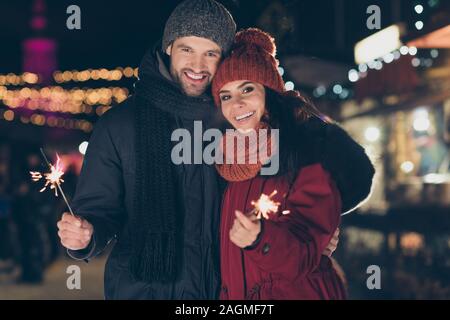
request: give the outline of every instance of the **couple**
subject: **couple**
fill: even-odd
[[[345,299],[345,291],[328,255],[336,248],[333,237],[339,225],[341,213],[352,210],[369,195],[374,169],[363,149],[338,126],[327,121],[297,92],[285,92],[283,81],[278,73],[273,38],[258,29],[247,29],[236,34],[236,26],[229,12],[215,0],[187,0],[177,6],[167,21],[162,40],[145,55],[139,69],[139,79],[135,86],[135,94],[100,118],[91,137],[72,205],[78,217],[65,214],[58,223],[60,240],[73,258],[88,261],[103,251],[113,239],[115,244],[105,267],[105,299],[269,299]],[[218,128],[224,117],[231,126],[243,132],[250,129],[279,129],[279,142],[269,148],[280,155],[280,171],[272,177],[259,174],[268,159],[258,158],[258,163],[186,164],[174,165],[171,160],[171,132],[181,128],[189,130],[193,137],[194,121],[202,121],[203,129]],[[279,211],[262,220],[246,215],[252,208],[251,201],[258,199],[262,193],[269,194],[277,189],[274,200],[280,203]],[[256,148],[242,149],[246,157]]]

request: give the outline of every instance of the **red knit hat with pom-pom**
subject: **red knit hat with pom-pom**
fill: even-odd
[[[281,93],[285,91],[284,83],[278,71],[278,60],[275,59],[276,47],[273,38],[267,33],[256,28],[248,28],[237,33],[235,39],[230,55],[221,63],[212,81],[212,92],[216,105],[220,106],[219,92],[225,84],[238,80],[247,80],[259,83],[273,90]]]

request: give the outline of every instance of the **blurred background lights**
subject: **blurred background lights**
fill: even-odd
[[[365,131],[364,135],[367,141],[374,142],[378,140],[380,136],[380,130],[376,127],[368,127]]]
[[[406,161],[404,162],[400,165],[400,169],[405,173],[409,173],[413,171],[414,169],[414,164],[410,161]]]
[[[417,30],[421,30],[423,28],[424,24],[423,22],[419,20],[420,21],[416,21],[415,24],[415,26]]]
[[[80,153],[84,155],[85,155],[88,145],[88,142],[87,141],[83,141],[79,146],[79,148],[78,148]]]
[[[289,81],[285,83],[285,89],[288,91],[294,90],[294,83],[291,81]]]
[[[348,77],[349,81],[354,82],[356,82],[359,78],[358,72],[355,69],[351,69],[348,73]]]
[[[419,4],[415,6],[414,9],[415,10],[417,14],[421,14],[422,13],[424,8],[423,7],[423,6]]]
[[[342,92],[342,86],[338,84],[337,84],[333,86],[333,92],[336,94],[341,94]]]

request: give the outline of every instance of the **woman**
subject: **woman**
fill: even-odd
[[[274,41],[269,35],[257,29],[252,28],[237,33],[233,51],[221,64],[213,80],[212,93],[225,118],[243,136],[254,130],[259,133],[262,128],[268,130],[268,136],[249,143],[243,149],[233,148],[231,154],[226,142],[233,137],[225,135],[222,144],[224,163],[215,165],[221,176],[229,182],[223,198],[221,222],[221,262],[222,284],[221,299],[345,299],[346,293],[341,279],[333,267],[331,259],[322,254],[340,223],[341,213],[351,210],[369,195],[374,168],[361,147],[355,142],[339,127],[329,121],[296,92],[285,92],[283,81],[278,72]],[[264,219],[248,213],[254,208],[252,201],[258,200],[262,194],[270,195],[275,189],[277,193],[271,198],[280,204],[278,210]],[[276,175],[262,175],[262,169],[276,153],[279,157],[279,169]],[[273,129],[279,129],[279,142],[270,138]],[[245,164],[238,161],[240,155],[245,157]]]

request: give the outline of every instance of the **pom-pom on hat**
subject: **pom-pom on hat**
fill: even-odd
[[[273,90],[281,93],[285,91],[284,83],[278,71],[278,61],[275,57],[276,53],[276,46],[273,38],[268,33],[256,28],[248,28],[237,33],[235,37],[231,53],[220,65],[212,81],[212,92],[216,105],[220,106],[219,92],[225,84],[238,80],[247,80],[259,83]]]

